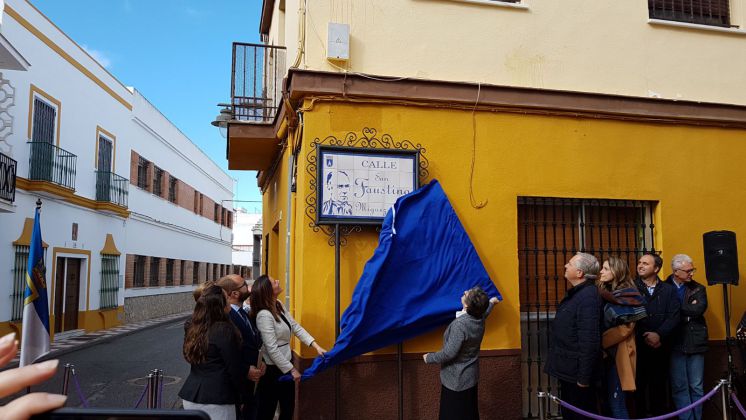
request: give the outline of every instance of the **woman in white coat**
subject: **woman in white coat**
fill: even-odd
[[[273,420],[278,401],[280,405],[280,413],[279,420],[289,420],[293,418],[295,394],[295,383],[301,379],[301,373],[293,366],[290,345],[291,336],[295,335],[304,345],[313,346],[320,356],[326,352],[305,329],[296,322],[276,297],[282,292],[278,281],[273,279],[266,275],[261,275],[253,284],[250,298],[251,316],[255,321],[263,342],[263,350],[261,355],[267,366],[266,371],[258,383],[257,392],[258,420]],[[292,374],[293,381],[278,382],[278,378],[286,374]]]

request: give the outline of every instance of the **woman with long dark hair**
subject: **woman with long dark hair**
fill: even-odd
[[[247,370],[242,361],[240,353],[240,334],[230,321],[227,314],[231,309],[223,290],[217,286],[209,286],[204,289],[198,299],[189,325],[186,331],[183,348],[184,359],[191,364],[190,373],[179,393],[185,409],[193,409],[205,411],[212,420],[236,420],[236,404],[240,402],[239,391],[243,382],[247,376]]]
[[[605,365],[607,400],[609,413],[612,417],[622,419],[629,418],[626,402],[625,392],[635,391],[636,360],[635,321],[645,317],[644,300],[634,283],[627,262],[621,258],[613,256],[604,261],[600,274],[598,285],[600,294],[604,302],[602,345],[606,354]]]
[[[307,346],[313,346],[320,356],[326,352],[305,329],[296,322],[290,314],[277,299],[278,295],[282,292],[278,281],[273,279],[266,275],[261,275],[253,284],[250,299],[251,312],[250,317],[255,320],[263,342],[262,356],[267,366],[265,373],[261,378],[257,386],[258,420],[269,420],[273,419],[279,401],[280,413],[279,420],[289,420],[293,418],[295,394],[295,383],[301,379],[301,373],[293,366],[290,345],[291,335],[294,335]],[[293,376],[293,381],[278,382],[279,377],[289,373]]]

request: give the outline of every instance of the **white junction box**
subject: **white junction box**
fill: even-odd
[[[349,25],[347,24],[334,23],[330,22],[328,26],[327,60],[341,61],[345,61],[349,60]]]

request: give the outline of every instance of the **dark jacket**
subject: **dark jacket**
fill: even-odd
[[[646,332],[655,332],[660,336],[662,344],[667,347],[671,344],[672,335],[679,323],[680,304],[675,287],[659,280],[652,295],[648,293],[647,285],[639,278],[635,281],[638,289],[646,301],[645,308],[647,313],[647,317],[638,321],[636,328],[636,332],[638,339],[638,352],[641,344],[648,347],[644,342],[643,335]]]
[[[544,370],[547,374],[568,382],[590,385],[594,375],[598,370],[601,351],[601,301],[598,290],[593,281],[586,281],[570,289],[558,307],[555,318],[551,325],[548,360]]]
[[[259,350],[262,344],[261,337],[254,321],[249,320],[248,313],[245,319],[235,310],[233,309],[230,310],[229,317],[241,334],[242,340],[241,351],[241,355],[247,370],[249,366],[257,366],[257,362],[259,354]]]
[[[179,397],[191,402],[202,404],[237,404],[239,400],[239,392],[244,380],[247,376],[247,371],[241,358],[240,349],[240,344],[235,334],[233,326],[227,322],[220,322],[213,325],[209,332],[208,340],[209,344],[205,362],[198,364],[192,364],[190,372],[179,393]]]
[[[673,340],[673,348],[686,354],[706,353],[708,346],[708,332],[704,314],[708,306],[707,299],[706,288],[702,285],[693,280],[683,284],[682,287],[686,288],[680,311],[680,322],[674,333]],[[666,279],[666,283],[671,284],[676,289],[672,274]]]

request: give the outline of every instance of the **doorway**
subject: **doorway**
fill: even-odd
[[[78,329],[78,318],[80,291],[80,279],[82,259],[78,258],[57,257],[54,296],[54,312],[55,316],[54,327],[54,333]]]

